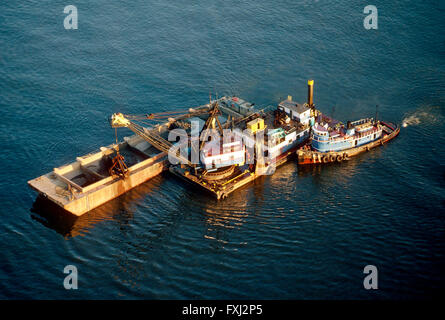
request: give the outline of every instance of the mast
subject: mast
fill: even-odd
[[[376,105],[376,108],[375,121],[374,121],[376,125],[378,122],[378,105]]]

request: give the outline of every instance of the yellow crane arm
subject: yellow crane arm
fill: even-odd
[[[154,147],[162,152],[168,153],[172,146],[173,146],[171,142],[167,140],[162,137],[154,130],[147,129],[140,125],[135,123],[127,118],[128,117],[120,113],[116,113],[111,116],[110,124],[113,128],[126,127],[141,137],[148,142]],[[183,163],[187,163],[188,165],[192,165],[189,160],[180,156],[179,149],[175,156]]]

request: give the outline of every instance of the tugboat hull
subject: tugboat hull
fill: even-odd
[[[322,152],[317,151],[312,149],[308,146],[301,148],[297,150],[298,162],[299,165],[303,165],[324,164],[332,162],[340,162],[348,160],[352,157],[357,156],[357,155],[368,151],[378,146],[382,145],[386,143],[398,135],[400,131],[400,126],[385,122],[380,122],[383,126],[383,134],[381,138],[361,146],[356,147],[340,151]]]

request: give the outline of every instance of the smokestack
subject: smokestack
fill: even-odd
[[[313,88],[314,80],[308,80],[308,104],[311,108],[313,105]]]

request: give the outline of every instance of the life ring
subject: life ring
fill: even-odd
[[[341,162],[343,159],[344,158],[340,155],[337,155],[336,160],[337,158],[337,162]]]
[[[332,155],[330,157],[330,161],[333,162],[334,162],[336,158],[334,157],[336,156]]]
[[[323,162],[326,163],[330,162],[329,161],[329,160],[328,156],[324,156],[323,158]]]
[[[343,160],[347,160],[348,158],[348,157],[347,153],[343,153]]]

